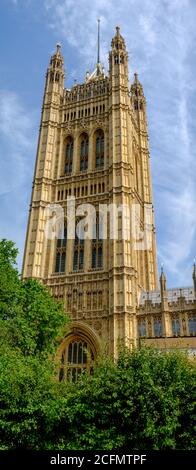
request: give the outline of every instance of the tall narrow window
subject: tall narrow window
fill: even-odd
[[[59,381],[68,380],[72,382],[76,382],[81,374],[86,371],[91,374],[93,370],[94,355],[92,349],[88,343],[82,338],[77,337],[71,341],[63,352],[61,358],[61,363],[59,373]]]
[[[67,228],[65,225],[63,236],[62,235],[60,230],[59,233],[59,238],[57,239],[56,250],[56,255],[55,272],[59,273],[61,272],[65,272],[66,254],[67,233]]]
[[[95,237],[92,241],[92,269],[101,269],[103,266],[103,242],[100,231],[101,226],[100,228],[99,219],[97,215],[96,220],[96,225],[94,228],[94,237]]]
[[[154,319],[154,336],[157,337],[161,337],[162,335],[162,323],[161,319]]]
[[[137,110],[138,110],[138,101],[135,100],[134,103],[134,109]]]
[[[70,137],[69,137],[66,142],[65,155],[65,174],[68,175],[72,173],[72,169],[73,155],[73,139]]]
[[[88,136],[85,134],[84,133],[81,137],[80,155],[80,171],[84,171],[87,170],[88,166]]]
[[[138,327],[139,337],[145,337],[146,335],[146,321],[144,320],[139,320]]]
[[[172,335],[175,336],[180,336],[180,322],[178,318],[173,318],[172,321]]]
[[[95,151],[95,158],[96,164],[95,162],[96,168],[98,168],[103,167],[104,163],[104,134],[102,130],[96,132],[96,136]]]
[[[138,179],[138,165],[137,156],[135,156],[135,174],[136,186],[137,192],[139,188]]]
[[[189,318],[189,330],[190,336],[196,336],[196,317],[193,317]]]
[[[81,237],[76,234],[78,233],[75,233],[75,243],[74,250],[73,267],[73,271],[76,271],[83,270],[84,266],[84,239]],[[77,222],[76,225],[77,227]]]

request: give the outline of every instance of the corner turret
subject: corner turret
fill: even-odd
[[[60,43],[57,43],[55,52],[52,56],[51,58],[49,67],[47,71],[47,91],[52,91],[58,92],[64,89],[64,75],[65,77],[64,70],[64,61],[63,57],[61,53],[61,47]]]

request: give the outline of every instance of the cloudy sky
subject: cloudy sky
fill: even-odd
[[[132,82],[134,71],[138,72],[147,99],[150,142],[157,239],[157,251],[159,264],[163,262],[169,287],[192,285],[192,266],[196,253],[196,101],[196,43],[196,0],[14,0],[0,0],[0,174],[0,237],[14,240],[20,251],[19,266],[21,266],[33,174],[42,100],[46,70],[50,56],[53,52],[57,41],[62,42],[62,51],[65,59],[66,79],[65,86],[70,87],[76,79],[81,84],[87,68],[93,69],[96,61],[96,22],[98,15],[101,19],[101,57],[107,71],[108,65],[107,59],[111,40],[117,24],[121,26],[121,32],[126,41],[129,54],[130,78]]]

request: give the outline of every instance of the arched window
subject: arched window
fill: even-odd
[[[100,130],[96,132],[95,152],[95,164],[96,168],[98,168],[103,167],[104,163],[104,134],[102,130]]]
[[[69,137],[66,142],[65,155],[65,174],[69,175],[70,174],[72,173],[72,169],[73,155],[73,141],[72,137]]]
[[[55,271],[56,273],[65,272],[66,254],[67,234],[67,228],[65,225],[64,229],[64,233],[62,235],[62,231],[60,229],[59,232],[56,247],[56,256]]]
[[[87,170],[88,166],[88,138],[87,134],[83,134],[81,137],[80,152],[80,171],[84,171]]]
[[[93,370],[94,354],[92,349],[88,342],[81,337],[76,337],[69,342],[66,347],[61,356],[61,362],[59,374],[59,381],[68,380],[72,382],[76,382],[81,374],[86,371],[92,374]]]

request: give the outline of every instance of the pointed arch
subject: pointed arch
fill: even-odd
[[[93,367],[94,361],[98,354],[100,350],[100,342],[98,336],[92,328],[85,324],[85,325],[81,322],[73,322],[70,331],[62,343],[59,349],[58,355],[58,359],[60,364],[59,373],[59,381],[63,381],[68,380],[74,382],[76,382],[81,374],[85,372],[85,371],[91,374],[93,371]]]

